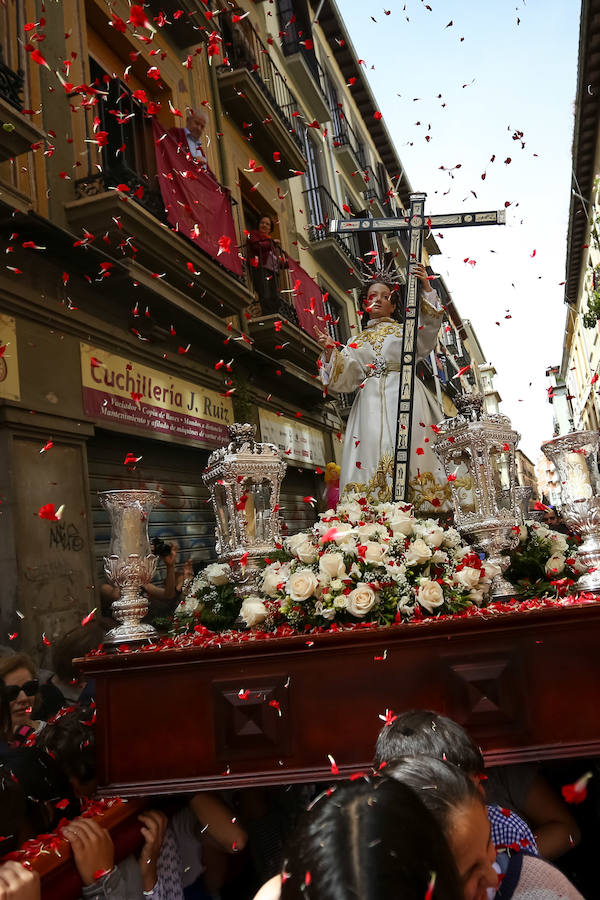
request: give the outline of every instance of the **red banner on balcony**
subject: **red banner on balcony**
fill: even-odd
[[[157,171],[161,193],[170,223],[176,230],[190,239],[221,264],[237,275],[242,275],[242,262],[239,255],[229,194],[213,177],[192,161],[187,161],[185,157],[186,144],[184,129],[173,129],[176,134],[165,132],[161,125],[154,120],[153,124],[156,152]],[[184,150],[178,149],[182,143]]]
[[[322,320],[325,315],[321,289],[318,285],[294,259],[288,256],[290,278],[293,295],[294,305],[300,326],[314,339],[314,324],[322,329]]]

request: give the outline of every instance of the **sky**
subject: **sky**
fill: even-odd
[[[546,368],[561,362],[566,313],[564,290],[567,231],[571,184],[571,156],[576,88],[580,5],[578,0],[390,0],[387,4],[362,0],[337,0],[358,57],[365,61],[364,68],[413,190],[426,191],[429,214],[506,208],[508,225],[446,230],[437,241],[443,254],[430,260],[435,271],[443,275],[461,316],[471,320],[485,355],[497,370],[495,385],[502,398],[501,410],[521,434],[520,446],[535,462],[542,441],[552,437],[552,409],[546,398]]]

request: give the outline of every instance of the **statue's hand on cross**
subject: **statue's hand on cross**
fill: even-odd
[[[433,291],[425,265],[421,263],[413,263],[411,266],[411,272],[421,283],[424,293],[428,293]]]

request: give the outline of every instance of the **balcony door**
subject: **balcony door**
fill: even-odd
[[[324,202],[323,187],[325,181],[323,173],[323,166],[313,139],[308,130],[304,130],[304,148],[307,164],[304,177],[309,210],[310,224],[315,225],[320,225],[324,223],[326,218],[326,210]]]
[[[98,96],[98,104],[93,109],[94,116],[100,120],[100,130],[108,133],[108,143],[102,150],[103,171],[106,178],[111,181],[118,179],[132,186],[136,182],[150,187],[156,173],[156,166],[151,121],[145,114],[144,106],[136,99],[128,86],[118,78],[109,76],[97,60],[91,57],[90,62],[91,84],[101,92]]]

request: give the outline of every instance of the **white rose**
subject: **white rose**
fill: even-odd
[[[332,553],[326,553],[322,555],[319,561],[319,570],[330,578],[343,578],[347,577],[347,574],[344,563],[343,554],[339,552]]]
[[[335,597],[333,601],[334,607],[337,609],[345,609],[347,606],[347,596],[342,594]]]
[[[377,534],[378,530],[378,526],[373,523],[368,523],[363,525],[357,526],[355,530],[361,539],[368,539],[372,537]]]
[[[410,544],[405,554],[405,561],[406,565],[418,565],[426,562],[432,557],[432,551],[422,539],[417,539]]]
[[[559,554],[555,554],[547,560],[545,567],[545,571],[548,575],[555,576],[561,574],[564,570],[566,561],[564,556]]]
[[[373,589],[367,584],[359,582],[354,590],[350,592],[347,597],[347,608],[350,613],[356,617],[363,617],[374,607],[376,600],[376,595]]]
[[[334,539],[335,543],[339,545],[348,540],[353,532],[353,526],[349,523],[340,522],[335,524],[336,532]]]
[[[263,574],[262,589],[265,594],[272,598],[278,597],[278,585],[285,583],[289,570],[289,566],[283,566],[279,563],[274,563],[265,568]]]
[[[229,581],[230,573],[230,568],[228,565],[213,563],[206,567],[203,574],[213,586],[221,586],[225,584]]]
[[[424,581],[417,591],[417,602],[431,613],[436,608],[442,605],[444,601],[444,597],[442,587],[438,582],[432,581]]]
[[[476,568],[466,566],[462,569],[454,573],[453,579],[456,584],[463,588],[470,590],[474,588],[478,585],[480,578],[480,570]]]
[[[523,544],[527,541],[528,535],[528,529],[524,524],[519,527],[519,543]]]
[[[556,532],[551,532],[550,536],[552,549],[554,554],[566,554],[568,548],[568,544],[566,539],[564,535],[560,533]]]
[[[349,502],[338,506],[337,512],[341,515],[346,515],[351,523],[355,524],[363,520],[364,514],[362,506],[356,502]]]
[[[306,600],[318,589],[318,579],[314,572],[309,569],[300,569],[289,576],[287,583],[287,591],[292,600],[296,602],[301,602]]]
[[[448,560],[448,555],[442,550],[438,549],[433,552],[431,559],[431,562],[435,564],[440,563],[446,563]]]
[[[409,536],[413,533],[414,520],[410,515],[400,510],[395,510],[388,523],[394,537],[399,537],[400,535]]]
[[[286,545],[290,552],[298,558],[302,562],[306,564],[313,562],[317,559],[318,554],[309,537],[305,532],[300,532],[286,539]]]
[[[486,561],[484,564],[485,578],[491,581],[495,577],[502,574],[502,570],[500,566],[496,564],[489,561]]]
[[[449,549],[455,548],[460,544],[461,540],[460,534],[455,528],[450,528],[445,531],[443,541],[443,546]]]
[[[341,579],[332,579],[330,586],[330,590],[338,592],[343,590],[344,584]]]
[[[256,596],[251,596],[243,600],[240,611],[240,616],[250,628],[263,622],[266,617],[268,612],[266,607],[260,598]]]
[[[388,550],[388,546],[375,542],[367,541],[364,546],[365,546],[364,558],[365,562],[368,562],[377,564],[382,562],[387,554]]]
[[[474,589],[469,592],[468,597],[470,600],[478,606],[482,606],[481,605],[483,601],[484,591],[482,590],[476,590]]]
[[[444,532],[442,528],[437,525],[426,532],[423,537],[425,542],[429,547],[436,548],[440,547],[444,538]]]

